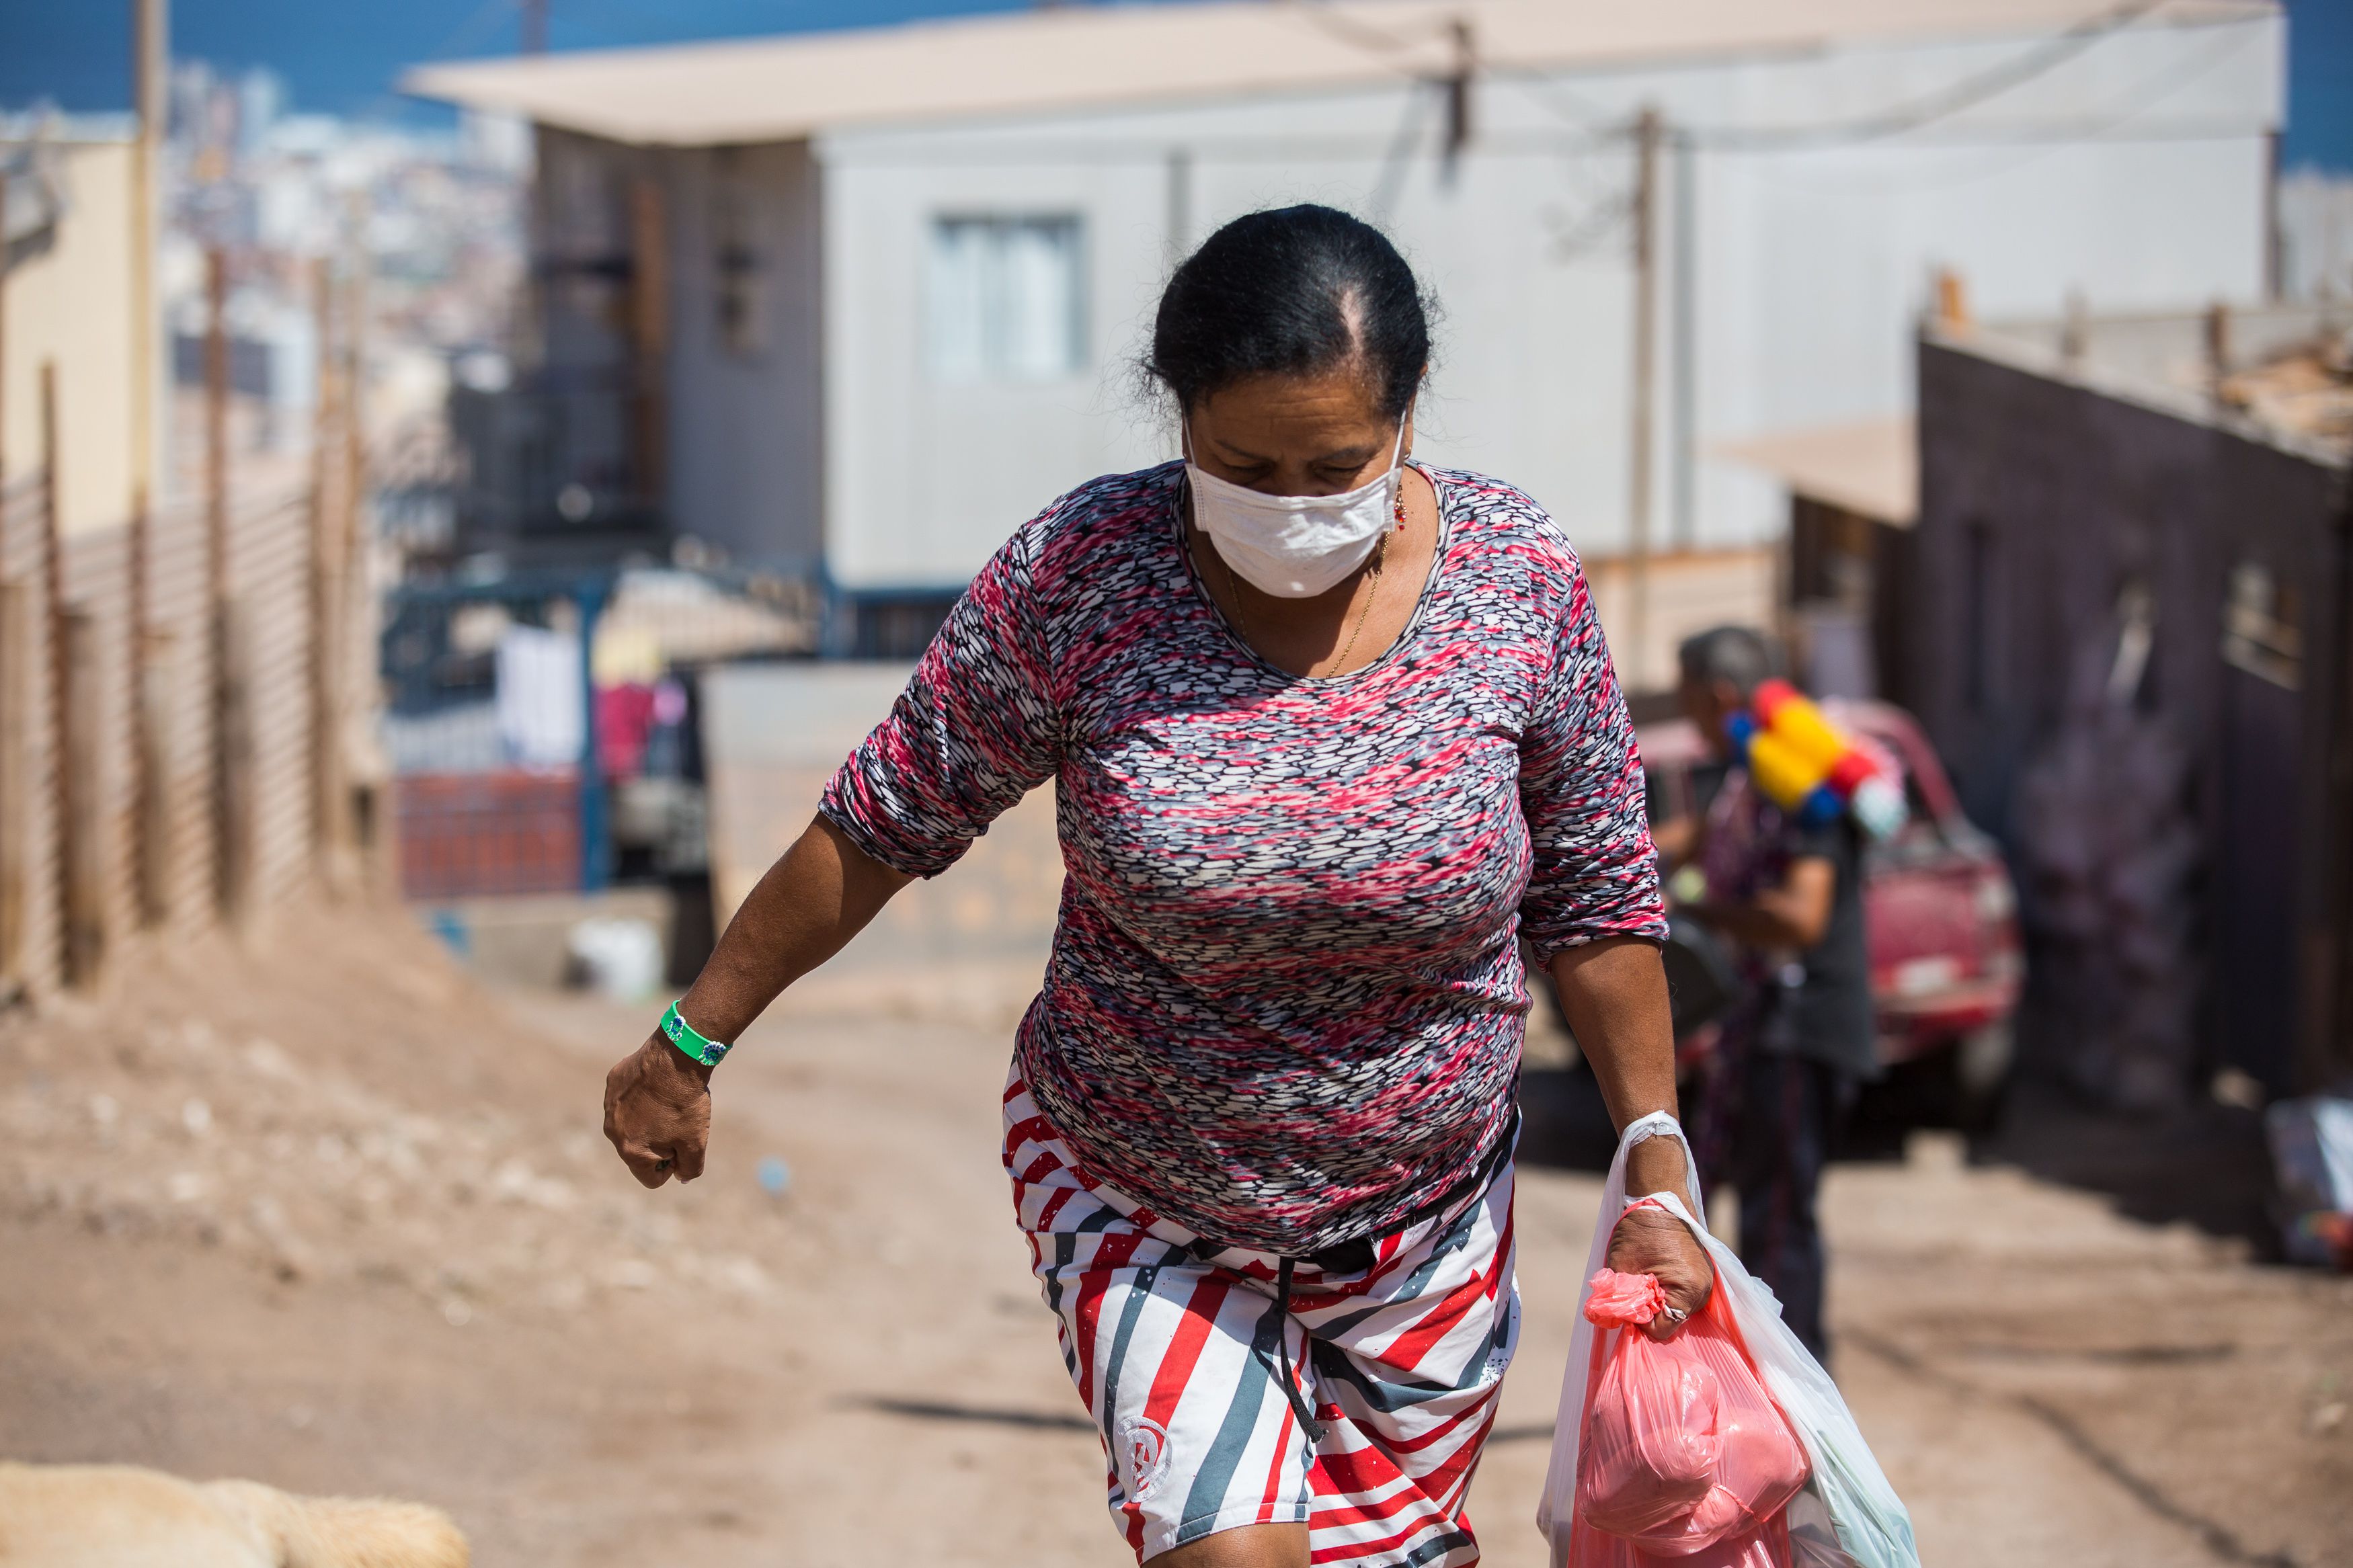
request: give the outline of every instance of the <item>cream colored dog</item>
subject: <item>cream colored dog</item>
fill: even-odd
[[[190,1482],[155,1471],[120,1466],[31,1466],[0,1462],[0,1568],[467,1568],[470,1557],[464,1538],[446,1514],[428,1507],[388,1500],[306,1499],[248,1481]]]

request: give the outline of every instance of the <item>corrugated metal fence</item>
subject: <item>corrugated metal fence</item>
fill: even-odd
[[[47,566],[45,484],[37,474],[11,481],[0,496],[0,986],[36,986],[57,978],[62,968],[63,907],[55,803],[50,649],[43,587]]]
[[[218,606],[201,498],[161,510],[147,531],[144,634],[133,642],[134,538],[129,524],[82,531],[62,540],[52,602],[47,489],[39,471],[11,479],[0,499],[0,993],[44,994],[96,977],[142,932],[191,934],[230,916],[248,921],[295,898],[319,876],[332,745],[321,734],[322,715],[334,731],[356,688],[330,686],[335,669],[364,673],[364,660],[335,655],[316,631],[320,605],[347,602],[343,574],[322,569],[339,552],[322,521],[343,499],[305,483],[235,495],[227,507]]]

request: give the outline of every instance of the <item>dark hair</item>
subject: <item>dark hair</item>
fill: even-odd
[[[1411,268],[1378,228],[1323,205],[1303,205],[1245,215],[1217,230],[1176,268],[1159,301],[1146,369],[1188,411],[1200,400],[1251,375],[1315,374],[1354,362],[1361,363],[1386,417],[1402,417],[1430,356],[1429,313]]]
[[[1704,630],[1683,640],[1678,647],[1678,661],[1683,679],[1694,684],[1710,684],[1720,680],[1732,685],[1745,700],[1764,680],[1782,674],[1786,665],[1778,639],[1749,626],[1728,625]]]

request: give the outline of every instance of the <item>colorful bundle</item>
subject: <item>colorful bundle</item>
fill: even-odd
[[[1733,742],[1743,750],[1751,780],[1782,809],[1811,823],[1828,823],[1848,810],[1873,838],[1887,839],[1903,826],[1906,814],[1902,788],[1872,753],[1859,747],[1830,722],[1818,707],[1785,680],[1770,679],[1758,684],[1749,710],[1734,714],[1725,723]]]

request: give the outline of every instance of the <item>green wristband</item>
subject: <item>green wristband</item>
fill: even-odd
[[[716,1067],[733,1047],[728,1044],[711,1041],[685,1022],[675,1001],[664,1014],[659,1026],[661,1033],[683,1054],[695,1062],[707,1067]]]

